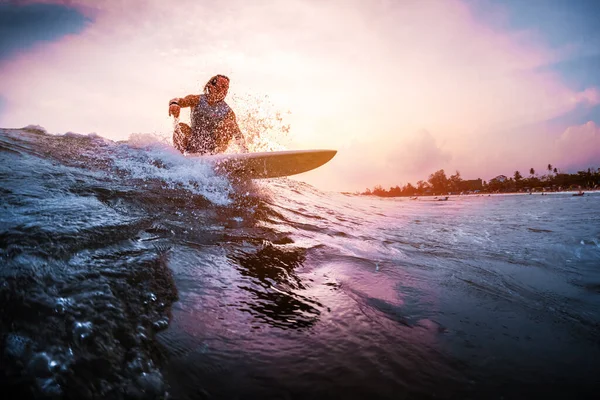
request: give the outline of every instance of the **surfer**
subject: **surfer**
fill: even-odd
[[[204,87],[204,93],[199,95],[190,95],[180,98],[175,98],[169,101],[169,114],[178,120],[181,107],[191,107],[191,126],[184,123],[178,123],[173,134],[173,141],[175,148],[182,152],[208,154],[223,153],[227,148],[233,137],[244,152],[248,152],[247,146],[244,137],[239,128],[233,111],[224,100],[227,94],[229,86],[229,78],[223,75],[216,75],[209,80]]]

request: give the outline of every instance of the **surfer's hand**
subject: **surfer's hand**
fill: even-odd
[[[180,106],[176,104],[171,104],[169,107],[169,116],[173,116],[176,118],[178,118],[180,113]]]

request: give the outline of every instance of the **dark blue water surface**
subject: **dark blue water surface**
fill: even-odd
[[[290,179],[233,183],[197,160],[188,160],[161,142],[115,143],[96,136],[52,135],[30,128],[21,130],[0,130],[0,375],[2,390],[15,398],[214,399],[453,399],[598,398],[600,367],[600,192],[574,198],[570,193],[542,195],[455,196],[447,201],[384,199],[324,192]]]

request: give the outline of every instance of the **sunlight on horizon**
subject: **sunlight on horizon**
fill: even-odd
[[[228,99],[239,119],[249,111],[282,116],[276,127],[290,126],[290,133],[271,131],[265,141],[288,149],[331,148],[339,152],[328,165],[297,178],[325,189],[353,191],[376,185],[390,186],[424,179],[435,170],[460,171],[465,178],[484,178],[550,163],[566,166],[600,161],[600,130],[592,120],[569,125],[548,122],[581,108],[598,106],[600,97],[597,87],[578,90],[568,85],[562,77],[544,67],[568,58],[568,48],[548,48],[534,32],[493,29],[478,19],[462,1],[396,3],[388,0],[374,3],[335,1],[245,2],[240,0],[215,3],[183,0],[174,5],[155,0],[99,3],[77,0],[69,2],[92,22],[79,34],[69,34],[56,41],[39,43],[0,62],[0,82],[4,103],[0,126],[16,128],[36,123],[53,133],[94,132],[113,140],[122,140],[135,133],[150,133],[169,138],[173,124],[166,111],[169,98],[200,92],[207,79],[218,72],[229,76],[232,81]]]

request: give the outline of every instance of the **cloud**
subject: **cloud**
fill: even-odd
[[[600,128],[594,121],[588,121],[587,123],[576,126],[572,126],[566,129],[555,142],[555,148],[557,160],[559,160],[561,169],[579,169],[591,167],[600,168]]]
[[[53,41],[65,35],[80,33],[90,21],[75,10],[71,8],[53,4],[36,4],[16,5],[19,3],[12,3],[4,4],[0,3],[0,60],[8,58],[18,51],[25,51],[41,41]]]
[[[447,167],[452,159],[452,155],[439,144],[431,133],[421,130],[408,135],[403,135],[398,138],[389,140],[384,150],[381,149],[381,144],[368,141],[355,139],[343,146],[335,157],[330,163],[327,173],[320,171],[310,178],[326,187],[326,181],[333,181],[337,190],[348,188],[361,191],[364,187],[358,187],[357,182],[364,182],[365,187],[377,185],[387,187],[416,181],[427,178],[428,174],[440,169]]]
[[[589,106],[594,106],[600,104],[600,91],[596,88],[588,88],[583,91],[575,94],[573,101],[576,104],[583,104]]]
[[[239,113],[256,108],[256,99],[268,96],[276,109],[292,112],[286,122],[291,125],[289,148],[334,148],[340,151],[333,161],[313,174],[301,175],[301,179],[335,190],[360,190],[376,184],[390,185],[425,178],[440,167],[479,175],[479,170],[495,176],[532,153],[522,142],[539,143],[546,133],[540,128],[524,130],[522,126],[536,126],[582,107],[599,104],[598,88],[588,87],[578,91],[566,84],[558,73],[543,69],[564,57],[563,53],[547,48],[531,32],[502,30],[482,24],[463,1],[453,0],[438,2],[401,2],[386,0],[367,2],[359,0],[219,1],[107,0],[102,2],[74,0],[44,3],[66,4],[92,21],[83,31],[15,55],[0,66],[0,86],[6,101],[0,117],[1,127],[19,127],[31,124],[43,125],[49,132],[94,132],[112,139],[125,139],[132,133],[156,133],[168,137],[173,126],[165,107],[170,98],[198,92],[208,77],[220,72],[232,77],[231,104]]]
[[[428,171],[433,172],[448,164],[452,158],[451,154],[443,149],[437,143],[432,134],[424,130],[415,133],[411,136],[405,137],[402,141],[395,144],[394,148],[388,150],[386,161],[386,167],[395,172],[398,176],[402,176],[421,179],[423,171]]]

